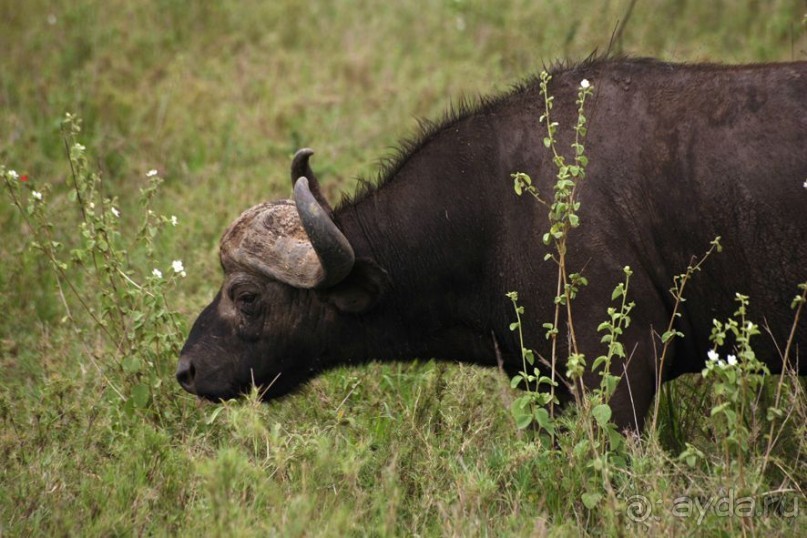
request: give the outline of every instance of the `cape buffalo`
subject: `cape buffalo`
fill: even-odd
[[[498,348],[505,372],[513,375],[522,368],[518,336],[507,327],[515,318],[506,293],[516,289],[525,308],[525,345],[547,358],[551,352],[541,324],[553,320],[558,268],[543,258],[548,251],[540,236],[550,228],[545,206],[514,195],[511,174],[525,171],[545,197],[553,192],[555,169],[543,142],[545,127],[538,122],[545,108],[537,78],[501,95],[460,107],[441,122],[430,125],[384,166],[378,178],[332,210],[309,165],[312,150],[299,150],[291,165],[294,199],[265,202],[244,212],[224,233],[219,248],[225,282],[195,322],[179,359],[177,380],[189,392],[214,401],[236,397],[256,384],[268,399],[286,394],[321,372],[338,365],[422,357],[496,366]],[[597,59],[553,69],[548,91],[554,98],[553,120],[559,122],[558,148],[569,148],[577,115],[576,96],[584,78],[595,88],[586,108],[589,130],[584,144],[590,162],[579,195],[581,226],[571,233],[568,264],[590,281],[574,302],[574,326],[578,344],[591,363],[603,348],[598,331],[624,266],[633,268],[630,294],[636,305],[622,339],[631,359],[612,368],[622,379],[611,402],[617,426],[640,428],[655,392],[660,334],[671,320],[673,280],[720,235],[724,251],[713,255],[688,285],[676,327],[686,337],[674,340],[661,377],[668,379],[704,368],[713,318],[726,319],[736,310],[735,292],[751,296],[750,317],[771,331],[755,339],[757,355],[775,372],[782,369],[781,349],[793,323],[792,300],[807,272],[807,62],[734,66],[674,64],[642,59]],[[807,323],[801,322],[793,335],[792,360],[807,341]],[[585,382],[598,385],[599,377],[588,371]],[[807,373],[804,358],[795,365],[800,374]],[[566,345],[565,326],[558,341]]]

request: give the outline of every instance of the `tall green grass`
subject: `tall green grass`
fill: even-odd
[[[735,487],[713,468],[723,460],[705,417],[712,403],[703,380],[683,379],[671,385],[658,436],[627,440],[630,458],[621,505],[610,510],[588,510],[581,501],[583,473],[562,442],[557,451],[542,449],[514,426],[508,407],[515,395],[496,371],[431,363],[377,365],[328,373],[294,396],[264,406],[252,400],[204,407],[174,385],[171,361],[155,364],[160,418],[126,410],[91,360],[117,364],[124,360],[79,309],[68,318],[53,270],[29,245],[33,237],[19,211],[3,201],[0,212],[0,535],[365,535],[563,535],[656,532],[791,535],[805,526],[807,506],[792,485],[806,485],[804,382],[789,380],[791,424],[767,471],[770,488],[781,502],[756,518],[674,515],[678,497],[708,501]],[[81,116],[89,169],[100,172],[104,197],[117,197],[122,232],[139,227],[140,191],[148,186],[147,170],[157,169],[165,181],[151,205],[157,214],[179,216],[177,233],[158,235],[154,246],[163,272],[180,258],[189,274],[167,293],[169,303],[189,323],[220,285],[216,243],[222,230],[241,210],[262,200],[287,196],[289,155],[303,145],[315,148],[321,178],[332,201],[354,188],[356,176],[373,177],[378,158],[416,128],[415,116],[438,117],[454,98],[497,92],[559,58],[582,59],[595,50],[605,51],[630,1],[432,1],[242,2],[0,0],[0,164],[28,176],[32,190],[51,184],[46,201],[56,216],[53,239],[69,246],[80,240],[80,213],[69,198],[72,174],[59,127],[66,111]],[[798,0],[742,1],[637,0],[616,49],[678,61],[750,62],[807,58],[803,2]],[[127,265],[146,278],[154,267],[142,247],[127,250]],[[651,517],[637,524],[627,516],[634,494],[647,497],[653,508]],[[99,291],[87,275],[73,274],[78,291],[93,299]],[[801,498],[799,515],[789,515],[793,498]],[[574,411],[566,428],[575,431]]]

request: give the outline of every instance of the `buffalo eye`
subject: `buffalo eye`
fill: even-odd
[[[246,316],[252,316],[258,313],[259,307],[258,294],[253,292],[242,292],[237,295],[235,302],[239,311]]]

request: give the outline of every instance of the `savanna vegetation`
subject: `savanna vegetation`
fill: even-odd
[[[420,360],[329,372],[293,396],[262,405],[254,394],[244,401],[205,406],[181,390],[173,378],[178,351],[195,316],[220,285],[217,250],[220,233],[242,210],[260,201],[289,196],[289,158],[300,146],[314,147],[320,179],[332,201],[354,190],[357,177],[374,177],[379,158],[417,129],[416,117],[439,117],[454,100],[497,92],[558,59],[581,60],[596,50],[682,61],[754,62],[807,59],[806,6],[802,0],[476,1],[391,2],[110,0],[0,0],[0,234],[0,536],[135,535],[339,536],[344,535],[618,535],[642,533],[791,536],[807,527],[807,406],[804,381],[790,375],[762,377],[749,359],[754,340],[753,298],[739,297],[736,319],[722,321],[715,338],[736,337],[736,356],[711,360],[703,375],[687,376],[665,386],[651,427],[641,437],[612,435],[605,407],[593,400],[549,421],[527,400],[498,371]],[[606,330],[614,334],[631,310],[627,271]],[[542,330],[528,312],[513,329]],[[802,300],[794,300],[794,323],[801,314]]]

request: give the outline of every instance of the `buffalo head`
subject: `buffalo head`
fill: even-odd
[[[304,149],[297,152],[292,163],[293,199],[262,203],[243,212],[223,234],[220,244],[220,259],[224,274],[224,281],[218,294],[198,317],[182,350],[176,376],[182,387],[192,393],[215,401],[237,397],[256,385],[268,399],[286,393],[328,366],[329,352],[339,345],[338,338],[351,330],[357,316],[375,306],[385,287],[386,273],[368,259],[357,260],[350,243],[333,221],[331,208],[322,195],[308,163],[312,150]]]

